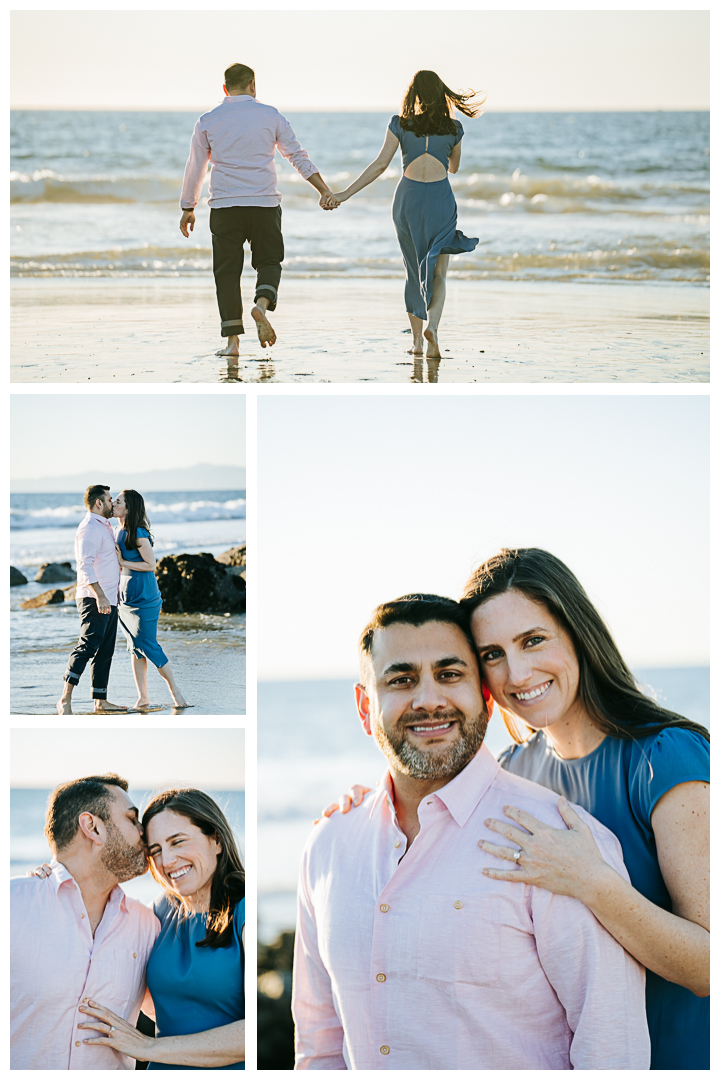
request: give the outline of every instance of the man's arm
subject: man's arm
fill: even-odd
[[[102,588],[97,580],[97,576],[95,568],[95,561],[99,551],[99,545],[95,540],[92,535],[87,532],[79,537],[78,542],[77,581],[78,585],[89,587],[96,595],[99,614],[110,614],[110,604],[106,597]]]
[[[347,1070],[342,1051],[344,1037],[342,1026],[333,1003],[330,977],[321,959],[318,946],[316,921],[308,881],[307,851],[302,860],[298,893],[298,915],[294,954],[292,1007],[296,1031],[296,1070]]]
[[[284,118],[280,117],[276,142],[277,148],[281,155],[288,160],[299,173],[323,196],[332,195],[331,190],[320,175],[319,171],[315,165],[311,162],[307,153],[302,147],[297,139],[291,126]]]
[[[646,1015],[644,970],[601,925],[589,909],[576,899],[551,893],[545,889],[530,887],[530,905],[539,960],[566,1013],[568,1025],[573,1033],[570,1054],[571,1068],[588,1070],[631,1069],[648,1070],[650,1066],[650,1043]],[[628,874],[619,855],[619,845],[611,847],[603,835],[593,833],[604,858],[626,879]]]
[[[190,152],[185,169],[181,198],[182,217],[180,227],[183,235],[188,236],[188,225],[192,232],[195,220],[193,211],[199,199],[207,170],[207,164],[210,157],[210,146],[205,132],[198,121],[195,126],[191,142]]]

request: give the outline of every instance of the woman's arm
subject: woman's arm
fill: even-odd
[[[458,172],[460,164],[461,154],[461,140],[452,148],[449,158],[448,167],[448,171],[454,174]]]
[[[351,185],[343,191],[335,193],[335,198],[342,203],[377,179],[388,167],[399,145],[399,139],[388,129],[381,151],[377,157]]]
[[[150,572],[154,572],[156,567],[156,562],[152,546],[149,540],[143,537],[138,537],[137,542],[137,551],[142,556],[142,561],[134,560],[125,560],[120,557],[120,565],[129,569]]]
[[[200,1068],[217,1068],[243,1061],[245,1057],[245,1021],[241,1020],[216,1028],[190,1035],[155,1038],[144,1035],[128,1022],[95,1002],[91,1001],[79,1007],[79,1011],[87,1015],[89,1019],[78,1025],[79,1029],[98,1031],[100,1036],[82,1040],[88,1046],[108,1046],[140,1061],[151,1061],[172,1065],[182,1065]]]
[[[659,799],[651,818],[661,872],[672,901],[672,912],[665,911],[644,897],[603,860],[589,828],[564,799],[559,800],[559,810],[569,830],[557,830],[510,806],[503,810],[529,832],[490,819],[485,824],[522,848],[519,870],[502,871],[485,867],[482,873],[494,878],[528,883],[581,900],[624,948],[648,969],[702,997],[709,995],[709,784],[696,781],[677,785]],[[483,850],[511,859],[513,850],[482,841]]]

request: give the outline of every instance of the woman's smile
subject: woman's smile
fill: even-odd
[[[525,706],[535,704],[545,697],[553,683],[552,678],[538,686],[529,690],[514,692],[510,691],[509,694],[517,703]]]

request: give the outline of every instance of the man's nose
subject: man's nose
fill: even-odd
[[[443,687],[429,674],[421,679],[414,694],[412,705],[414,709],[431,712],[448,707],[447,698]]]

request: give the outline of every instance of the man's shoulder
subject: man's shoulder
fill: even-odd
[[[147,906],[139,900],[128,896],[125,894],[125,901],[128,913],[142,925],[151,928],[159,928],[160,924],[158,919],[152,908]]]
[[[377,791],[367,794],[359,807],[354,807],[344,815],[338,809],[328,818],[321,818],[314,826],[306,842],[304,851],[305,857],[323,858],[330,855],[338,848],[345,848],[354,836],[367,831],[373,824],[372,813],[379,795]]]
[[[10,878],[10,886],[11,898],[29,897],[44,889],[52,888],[52,883],[50,877],[44,878],[24,875],[26,876],[16,876]]]

